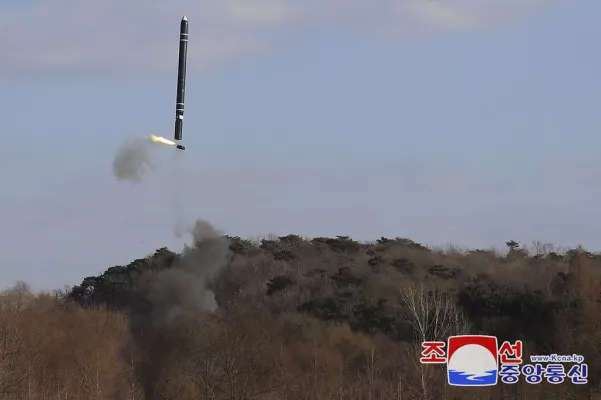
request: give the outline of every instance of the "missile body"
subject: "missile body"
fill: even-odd
[[[188,21],[185,15],[181,20],[180,29],[179,54],[177,89],[175,120],[175,124],[174,139],[178,141],[182,140],[182,136],[184,112],[185,89],[187,54],[188,32]]]

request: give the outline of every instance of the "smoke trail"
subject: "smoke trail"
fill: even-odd
[[[207,286],[226,265],[230,258],[229,240],[216,230],[209,222],[198,220],[192,228],[193,245],[185,249],[182,255],[172,268],[161,271],[155,274],[150,284],[147,297],[153,306],[152,320],[154,326],[169,326],[181,318],[192,318],[206,311],[214,311],[217,307],[213,293]]]
[[[178,151],[173,154],[172,162],[173,168],[170,172],[169,182],[172,187],[171,190],[172,195],[171,204],[174,226],[174,235],[178,238],[190,233],[193,231],[193,226],[190,227],[189,220],[186,216],[186,210],[184,198],[186,200],[185,189],[186,175],[182,164],[183,158],[183,152]]]
[[[113,161],[113,173],[117,180],[125,180],[137,183],[141,181],[142,177],[145,172],[147,167],[154,169],[154,165],[150,162],[149,151],[152,142],[146,138],[136,138],[124,143],[118,151]]]
[[[181,334],[178,329],[208,313],[215,311],[218,307],[214,293],[210,288],[212,281],[231,259],[230,242],[207,221],[198,220],[188,230],[193,239],[193,243],[185,248],[181,255],[176,259],[171,267],[157,271],[146,271],[137,280],[136,285],[138,292],[145,300],[144,305],[133,311],[130,322],[131,336],[130,351],[136,350],[138,361],[135,366],[135,372],[138,380],[143,386],[146,400],[155,399],[156,391],[170,362],[170,355],[174,352],[186,347],[193,338]]]

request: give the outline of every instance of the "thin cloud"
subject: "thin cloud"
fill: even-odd
[[[360,0],[332,0],[325,2],[318,0],[306,0],[300,13],[304,15],[306,20],[311,20],[326,24],[335,23],[343,27],[363,30],[370,33],[396,35],[419,33],[433,29],[455,30],[460,29],[479,29],[509,22],[544,8],[556,2],[556,0],[374,0],[370,1]]]
[[[428,29],[463,29],[480,28],[522,16],[549,4],[555,0],[432,0],[309,0],[294,3],[287,0],[177,0],[166,2],[157,0],[103,1],[79,0],[33,0],[16,5],[0,4],[0,71],[8,72],[63,71],[85,71],[129,73],[151,71],[171,71],[176,60],[179,18],[185,13],[191,21],[190,32],[194,40],[189,42],[190,68],[203,69],[225,60],[259,52],[268,49],[280,30],[296,24],[306,28],[314,24],[334,24],[344,29],[361,29],[369,32],[394,34],[413,33]]]
[[[405,2],[407,10],[401,9],[397,14],[401,14],[406,11],[422,23],[432,27],[447,29],[475,29],[504,23],[529,14],[551,4],[552,0],[455,0],[451,1],[437,0],[410,0]]]
[[[0,69],[21,70],[89,70],[127,72],[153,70],[161,71],[171,69],[176,58],[179,20],[185,13],[191,21],[190,33],[195,39],[189,43],[190,65],[199,68],[205,68],[215,62],[261,50],[267,45],[255,36],[265,30],[273,30],[292,17],[293,9],[283,0],[175,0],[168,3],[156,0],[105,1],[75,0],[37,0],[25,8],[20,8],[0,6],[0,38]]]

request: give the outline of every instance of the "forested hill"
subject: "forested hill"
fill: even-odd
[[[45,365],[45,374],[28,370],[26,358],[13,355],[15,368],[3,379],[14,399],[34,390],[30,398],[70,398],[81,392],[80,398],[161,399],[326,399],[472,399],[476,393],[486,399],[532,398],[587,399],[597,395],[601,374],[600,326],[601,258],[582,249],[556,253],[551,246],[538,245],[528,251],[512,240],[503,254],[484,250],[431,249],[407,239],[380,239],[373,243],[361,243],[345,237],[306,239],[293,235],[253,242],[236,237],[207,236],[178,255],[165,248],[125,266],[113,266],[98,276],[88,277],[62,297],[29,296],[34,323],[20,325],[23,345],[36,350],[38,365]],[[497,335],[499,340],[524,341],[524,363],[531,354],[582,354],[589,367],[589,385],[575,385],[568,381],[561,385],[520,383],[516,385],[501,384],[487,388],[459,388],[446,385],[445,366],[424,366],[419,364],[420,342],[463,333]],[[39,330],[58,337],[53,344],[40,340]],[[20,290],[5,291],[3,301],[14,298]],[[43,379],[50,383],[45,397],[40,394]],[[64,335],[54,333],[59,325]]]
[[[238,237],[229,238],[233,259],[212,286],[219,304],[235,301],[276,312],[297,312],[309,314],[325,321],[346,322],[355,332],[382,333],[395,340],[411,340],[414,334],[403,303],[403,289],[414,284],[423,285],[426,291],[437,288],[452,296],[480,333],[496,335],[504,339],[528,339],[536,342],[538,352],[548,351],[557,341],[555,329],[558,312],[573,307],[569,291],[579,294],[569,266],[581,258],[578,249],[563,255],[551,252],[531,256],[514,243],[506,256],[500,256],[491,251],[478,250],[469,252],[447,251],[433,251],[408,239],[379,239],[375,244],[363,244],[345,236],[304,240],[294,234],[254,244]],[[157,271],[170,268],[179,256],[163,247],[149,257],[136,260],[126,266],[111,267],[101,275],[84,279],[81,285],[74,287],[70,296],[81,305],[104,305],[125,311],[146,301],[135,289],[135,282],[144,271]],[[601,261],[593,255],[588,255],[591,266]]]

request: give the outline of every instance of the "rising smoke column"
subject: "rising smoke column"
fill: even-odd
[[[227,264],[231,256],[230,242],[207,221],[198,220],[192,229],[193,245],[185,249],[182,255],[173,267],[159,272],[155,274],[149,286],[148,299],[153,305],[153,312],[152,317],[154,326],[169,326],[181,318],[192,318],[206,311],[214,311],[217,307],[213,293],[207,286]]]
[[[146,271],[136,281],[138,292],[145,300],[144,305],[132,311],[130,322],[132,343],[127,347],[135,349],[139,360],[135,365],[137,380],[143,384],[146,400],[155,399],[155,389],[164,369],[168,365],[170,354],[176,349],[185,347],[189,338],[179,333],[178,328],[218,309],[215,297],[209,286],[231,259],[230,241],[218,231],[208,221],[198,220],[190,230],[194,242],[187,246],[171,267],[158,271]]]

